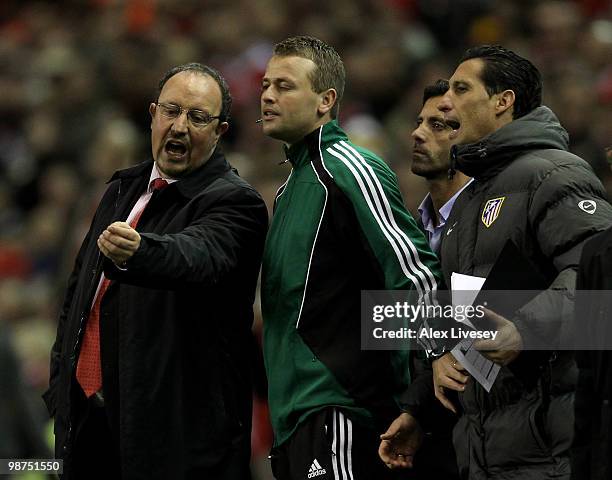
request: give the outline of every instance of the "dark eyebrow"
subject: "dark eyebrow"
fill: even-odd
[[[452,86],[454,87],[461,86],[470,86],[470,83],[464,80],[456,80],[452,82]]]
[[[207,107],[183,107],[177,103],[171,102],[160,102],[158,103],[162,103],[166,105],[170,105],[177,108],[183,108],[183,109],[187,108],[188,111],[198,113],[202,113],[205,115],[209,115],[213,116],[213,114],[208,110],[211,110]]]
[[[197,107],[184,107],[172,101],[168,101],[170,102],[157,102],[159,103],[178,108],[188,109],[186,110],[190,111],[194,111],[196,112],[210,114],[206,107],[201,107],[203,108]]]

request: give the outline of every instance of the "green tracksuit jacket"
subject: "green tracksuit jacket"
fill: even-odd
[[[378,428],[398,414],[397,397],[409,383],[408,352],[362,351],[360,347],[360,291],[365,290],[416,290],[420,293],[436,290],[440,277],[437,259],[428,246],[425,238],[404,206],[395,175],[385,163],[373,153],[352,144],[336,122],[332,121],[317,129],[286,151],[293,168],[287,182],[277,191],[273,217],[266,242],[262,274],[262,307],[264,323],[264,353],[269,385],[269,404],[276,445],[282,444],[309,414],[329,406],[337,406],[347,410],[356,421]]]

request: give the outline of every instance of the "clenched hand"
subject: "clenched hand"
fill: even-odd
[[[140,234],[126,222],[114,222],[106,228],[98,238],[97,244],[101,252],[118,266],[122,266],[138,250],[141,240]]]

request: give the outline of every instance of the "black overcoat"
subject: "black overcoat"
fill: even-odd
[[[576,389],[575,412],[575,435],[572,450],[572,480],[602,480],[612,478],[612,350],[601,350],[578,351],[576,357],[580,372]],[[576,328],[586,330],[577,332],[585,336],[591,345],[601,342],[602,346],[609,345],[612,337],[612,328],[609,321],[612,316],[612,247],[612,227],[587,242],[583,250],[577,280],[576,317]],[[600,291],[596,296],[594,291]]]
[[[101,351],[105,404],[113,428],[119,436],[123,478],[138,479],[187,478],[218,469],[230,455],[242,450],[243,467],[247,470],[249,461],[252,389],[250,380],[252,307],[267,225],[267,209],[259,194],[232,170],[218,147],[214,154],[202,167],[153,195],[137,226],[142,243],[122,272],[100,254],[95,240],[112,221],[124,220],[147,185],[153,163],[147,162],[116,173],[111,179],[76,259],[59,319],[57,338],[52,350],[50,387],[43,397],[55,420],[56,454],[65,461],[65,471],[69,469],[72,444],[79,422],[73,407],[77,386],[74,376],[85,324],[102,269],[112,281],[102,301],[100,319]],[[221,478],[245,478],[234,466],[235,473]]]

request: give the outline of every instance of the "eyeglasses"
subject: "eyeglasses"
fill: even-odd
[[[160,103],[155,103],[162,115],[170,119],[176,119],[185,111],[187,115],[187,118],[193,127],[197,128],[201,128],[207,125],[215,119],[220,119],[220,116],[213,116],[206,112],[195,109],[185,109],[178,105],[174,104]]]

